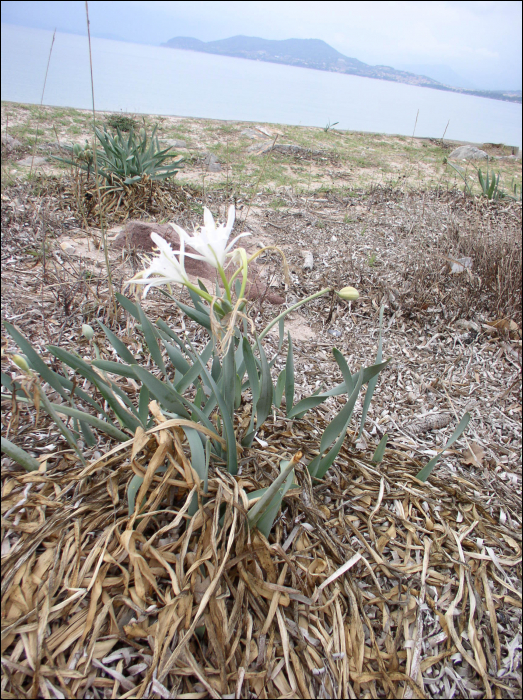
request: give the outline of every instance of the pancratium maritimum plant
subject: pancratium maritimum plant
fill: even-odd
[[[229,240],[234,224],[234,207],[229,207],[227,224],[216,224],[209,210],[205,209],[203,227],[191,236],[175,225],[180,237],[180,250],[176,251],[156,233],[151,236],[159,251],[146,268],[128,282],[132,285],[145,285],[144,297],[151,287],[157,287],[171,298],[187,316],[208,331],[210,337],[203,350],[198,353],[187,337],[182,338],[161,318],[153,325],[139,304],[118,293],[119,303],[137,320],[150,356],[147,362],[150,371],[110,329],[98,322],[120,362],[98,358],[90,362],[59,347],[48,346],[48,350],[59,360],[84,378],[103,398],[103,406],[75,382],[48,368],[28,340],[12,324],[3,324],[25,354],[23,361],[16,356],[13,361],[24,371],[37,373],[62,398],[61,402],[51,404],[42,394],[42,403],[72,444],[81,434],[88,447],[96,443],[91,428],[104,432],[115,440],[126,441],[139,429],[146,430],[154,424],[149,411],[151,399],[185,433],[200,497],[206,497],[210,459],[221,461],[233,475],[238,473],[238,451],[250,448],[257,433],[270,415],[284,406],[288,420],[298,419],[330,398],[346,394],[347,401],[322,433],[317,455],[308,460],[307,467],[313,479],[322,479],[339,454],[362,386],[367,385],[360,424],[360,435],[380,371],[389,363],[382,361],[382,336],[383,306],[380,311],[380,328],[376,363],[352,373],[340,350],[332,349],[343,379],[340,384],[296,401],[293,344],[289,333],[285,366],[274,379],[271,372],[284,341],[284,322],[287,315],[305,303],[329,293],[351,303],[360,297],[355,287],[345,287],[337,292],[331,287],[322,289],[284,310],[258,334],[247,314],[245,292],[248,279],[248,266],[265,248],[250,256],[243,247],[233,248],[245,232]],[[256,526],[267,537],[287,491],[293,483],[295,465],[303,456],[299,450],[293,455],[282,455],[279,475],[269,487],[248,494],[250,499],[256,499],[247,515],[250,527]],[[209,292],[200,280],[194,285],[185,270],[186,244],[198,252],[190,255],[209,262],[217,271],[216,293]],[[129,514],[135,518],[145,503],[134,504],[144,478],[136,474],[130,481],[128,489]],[[279,329],[278,349],[272,360],[267,358],[262,341],[276,323]],[[115,375],[126,377],[140,387],[138,405],[134,404],[119,384],[110,378]],[[180,285],[188,290],[193,305],[185,304],[163,289],[165,285]],[[250,420],[247,426],[235,416],[248,390],[251,396]],[[461,435],[471,417],[466,413],[445,449]],[[426,480],[440,455],[436,455],[418,475],[418,479]],[[386,441],[385,435],[374,455],[375,463],[383,458]],[[74,431],[64,426],[57,414],[73,419]],[[20,387],[3,374],[9,391],[18,391]],[[199,504],[194,494],[188,512],[194,514]],[[90,409],[78,409],[76,402],[82,400]],[[224,268],[232,264],[233,272],[226,276]],[[83,334],[93,342],[91,330]]]

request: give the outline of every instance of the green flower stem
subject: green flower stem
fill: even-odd
[[[248,263],[245,249],[241,248],[240,247],[239,251],[242,261],[241,269],[243,277],[242,286],[241,286],[239,298],[242,299],[244,296],[247,281],[248,277]],[[231,286],[232,284],[232,278],[231,280]]]
[[[304,304],[329,292],[333,291],[333,287],[328,287],[307,297],[286,310],[274,319],[269,324],[262,332],[258,338],[260,341],[265,337],[272,327],[291,312]]]
[[[186,286],[195,292],[207,301],[207,302],[212,303],[213,299],[213,297],[209,294],[203,291],[200,287],[189,282],[185,282],[185,286]]]
[[[227,298],[232,307],[232,300],[229,283],[228,282],[223,267],[220,265],[218,265],[217,268],[224,286],[225,291]]]

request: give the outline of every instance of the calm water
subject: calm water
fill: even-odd
[[[339,122],[337,129],[411,135],[419,108],[416,136],[441,137],[449,120],[446,138],[482,143],[490,142],[521,146],[521,105],[443,92],[406,85],[281,65],[102,39],[92,39],[96,108],[103,110],[315,126],[323,127],[329,122]],[[1,100],[29,103],[40,103],[52,32],[2,24]],[[43,104],[81,108],[91,108],[88,46],[86,37],[57,33],[51,59]]]

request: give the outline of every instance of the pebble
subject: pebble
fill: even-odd
[[[342,332],[336,329],[329,329],[327,333],[335,337],[340,337],[342,334]]]

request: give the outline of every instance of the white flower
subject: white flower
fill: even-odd
[[[243,233],[237,236],[228,244],[227,243],[233,227],[235,219],[235,207],[231,205],[228,212],[227,224],[216,225],[212,215],[208,208],[204,207],[204,225],[199,233],[196,229],[194,234],[190,235],[180,227],[175,224],[172,224],[174,228],[180,237],[180,241],[185,241],[186,244],[196,250],[199,254],[193,254],[187,253],[187,256],[207,262],[215,268],[219,267],[223,268],[227,254],[234,246],[237,240],[243,236],[252,235],[248,233]]]
[[[183,285],[188,283],[189,279],[184,267],[184,240],[180,239],[179,261],[176,257],[169,243],[156,233],[151,233],[151,238],[160,251],[158,256],[153,259],[149,267],[130,281],[135,284],[143,284],[147,285],[144,291],[144,299],[150,287],[173,283]],[[160,277],[150,278],[154,274]]]

